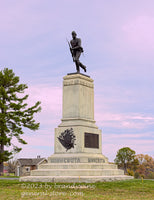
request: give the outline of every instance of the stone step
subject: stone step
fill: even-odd
[[[108,164],[94,163],[46,163],[48,164],[43,164],[38,166],[38,169],[117,169],[117,165],[112,164]]]
[[[117,175],[113,176],[79,176],[81,177],[77,176],[34,176],[20,177],[19,181],[28,182],[51,182],[58,183],[56,182],[65,183],[94,183],[99,181],[100,182],[110,181],[127,180],[133,179],[133,176],[120,175]]]
[[[31,176],[109,176],[120,175],[124,175],[124,171],[119,169],[38,169],[36,170],[32,170],[31,172]]]

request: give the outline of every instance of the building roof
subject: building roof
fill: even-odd
[[[17,160],[19,161],[17,162],[19,162],[21,166],[28,165],[33,166],[31,165],[36,165],[42,161],[47,159],[43,158],[30,158],[32,159],[28,158],[21,158]]]

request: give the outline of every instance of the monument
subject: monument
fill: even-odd
[[[80,55],[83,50],[81,46],[81,40],[78,38],[76,38],[76,34],[73,30],[72,35],[73,38],[70,43],[70,48],[72,55],[74,63],[75,62],[77,73],[70,73],[63,77],[63,100],[62,117],[61,122],[57,128],[55,128],[54,154],[48,158],[48,163],[40,165],[37,170],[32,170],[30,176],[20,178],[20,181],[45,182],[88,182],[90,183],[100,181],[104,181],[121,180],[132,179],[132,177],[124,175],[124,171],[116,168],[118,167],[114,164],[109,164],[107,159],[102,153],[102,134],[100,129],[96,126],[94,118],[94,85],[93,80],[87,75],[80,73],[80,66],[86,73],[86,68],[79,60]]]

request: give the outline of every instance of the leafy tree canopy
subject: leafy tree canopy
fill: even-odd
[[[128,164],[134,161],[135,157],[135,151],[129,148],[130,147],[125,147],[120,149],[119,149],[116,156],[115,160],[114,160],[116,164],[121,165],[125,171],[126,171]]]

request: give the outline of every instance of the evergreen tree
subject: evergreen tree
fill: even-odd
[[[3,163],[4,161],[8,161],[11,157],[13,153],[15,153],[20,152],[22,148],[17,147],[17,146],[12,143],[12,138],[16,137],[19,143],[24,144],[28,144],[21,137],[22,134],[24,134],[23,129],[23,127],[25,127],[32,130],[38,130],[39,126],[39,123],[36,123],[34,119],[34,114],[40,111],[41,110],[40,103],[39,101],[35,103],[35,105],[31,107],[27,108],[28,104],[24,102],[28,99],[28,95],[24,95],[23,97],[19,96],[19,94],[24,93],[25,88],[28,88],[26,84],[19,84],[19,77],[15,75],[11,69],[5,68],[5,69],[0,71],[0,173],[3,173]],[[5,150],[4,147],[12,147],[12,149],[10,150]]]

